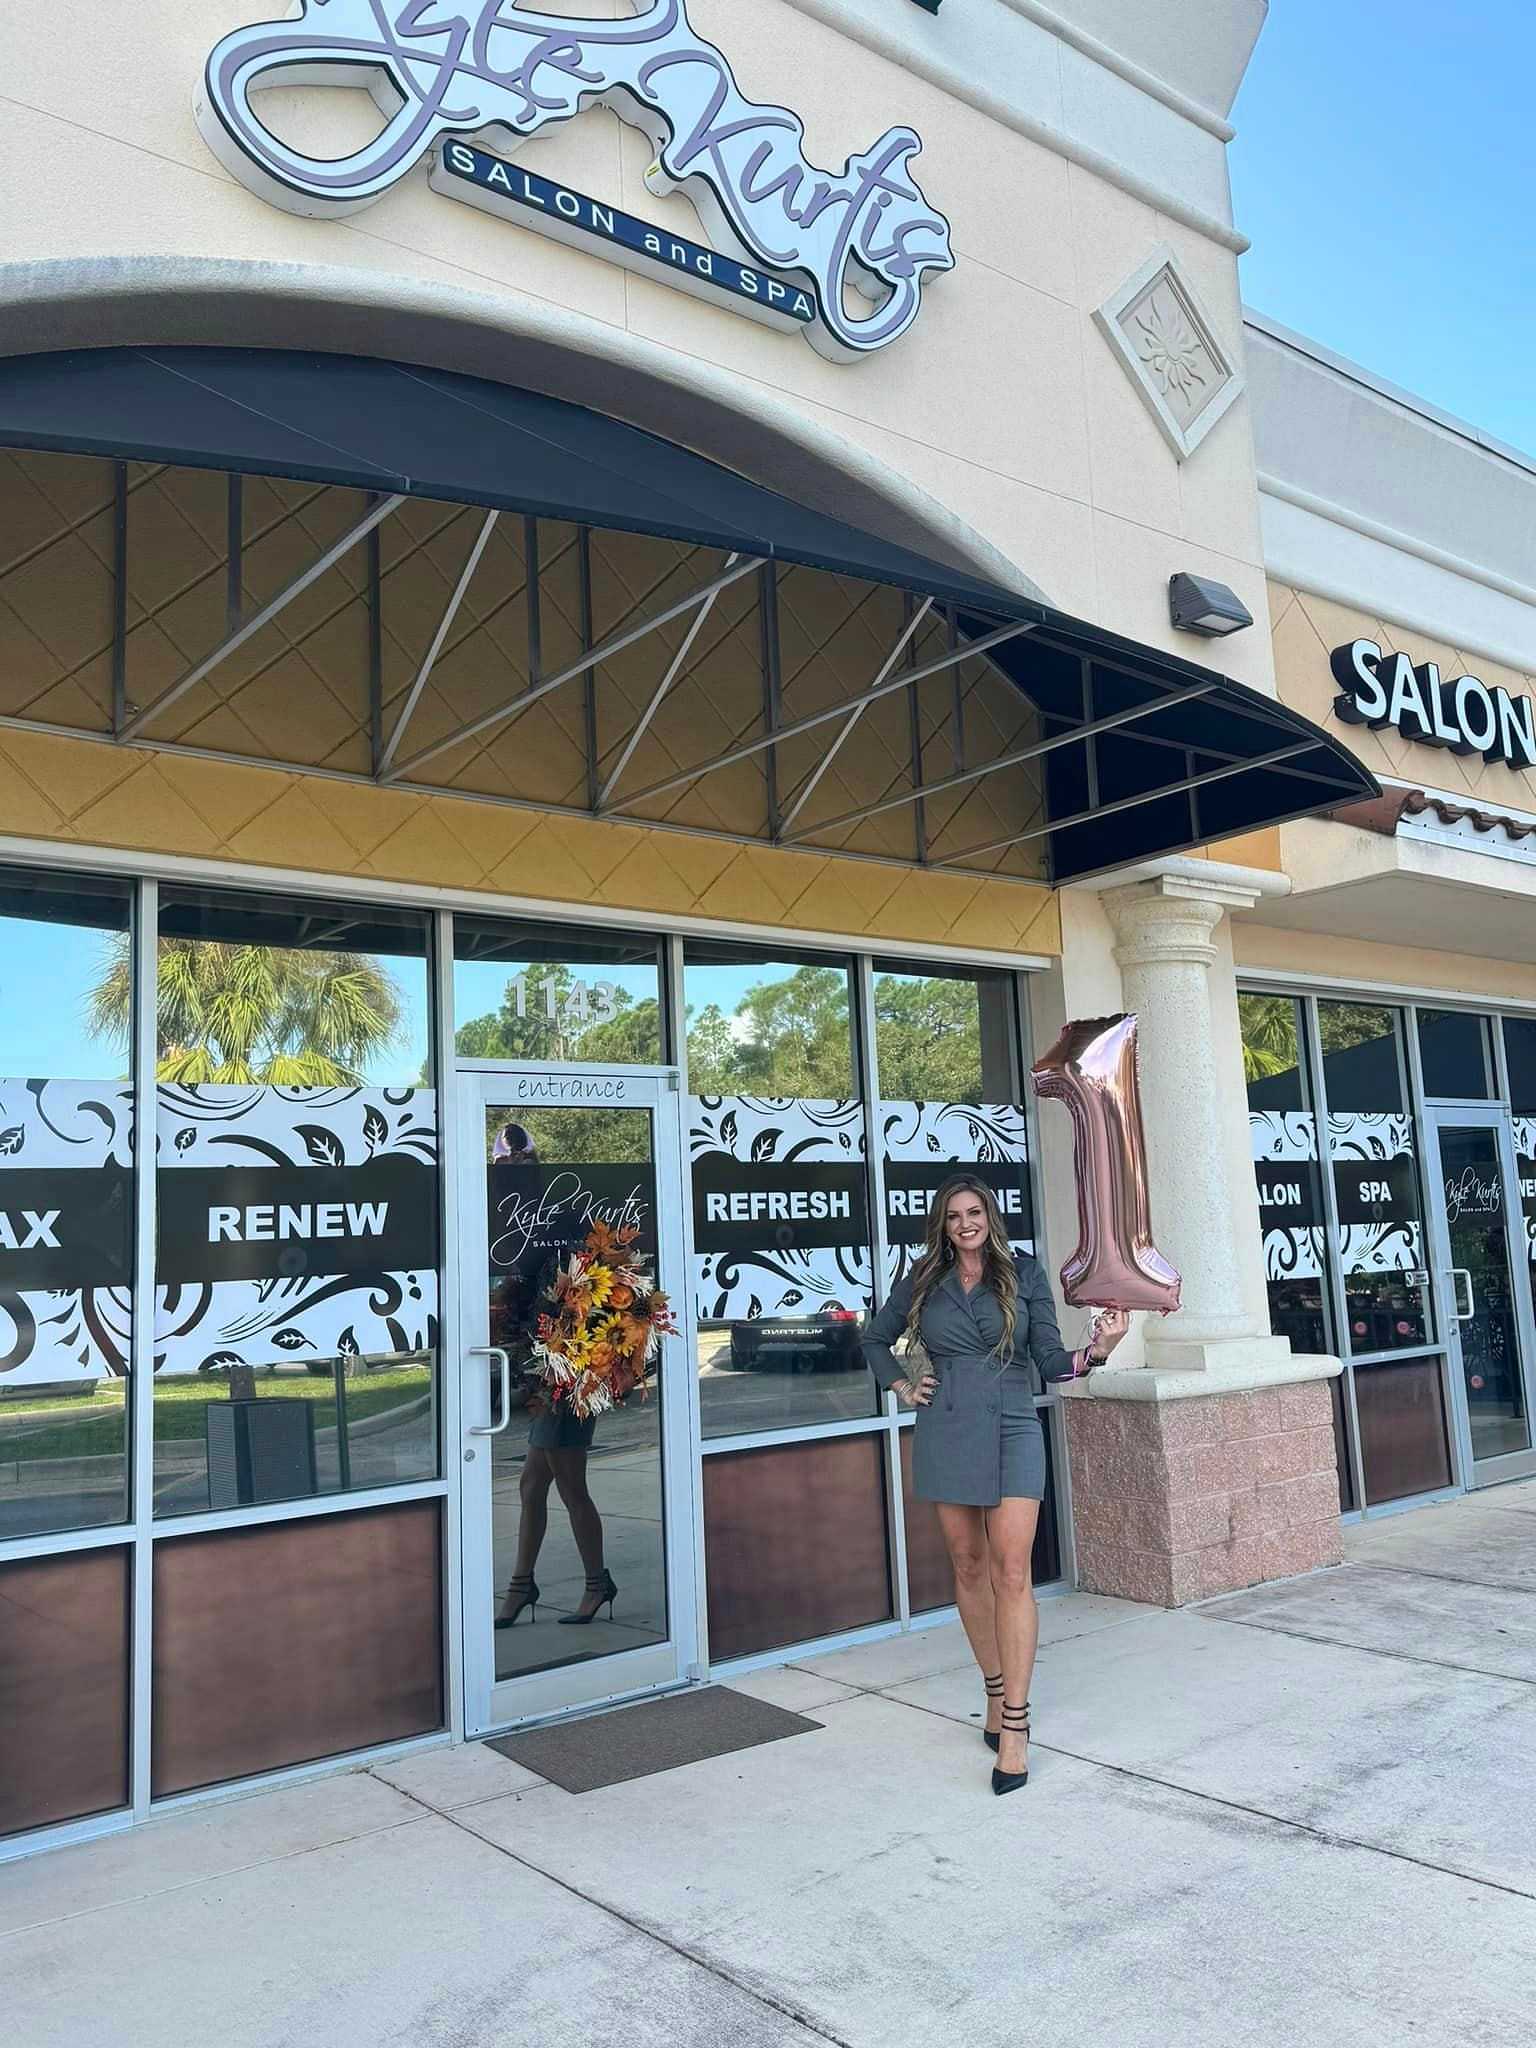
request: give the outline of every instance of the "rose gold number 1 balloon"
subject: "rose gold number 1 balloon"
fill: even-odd
[[[1064,1298],[1070,1305],[1170,1313],[1180,1306],[1181,1278],[1152,1242],[1145,1145],[1136,1069],[1137,1021],[1134,1014],[1069,1023],[1055,1045],[1031,1070],[1037,1095],[1063,1100],[1072,1118],[1079,1222],[1079,1245],[1061,1269]]]

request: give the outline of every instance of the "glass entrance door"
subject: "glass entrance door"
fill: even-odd
[[[1466,1481],[1475,1486],[1536,1472],[1531,1416],[1533,1334],[1531,1285],[1512,1134],[1507,1116],[1499,1109],[1445,1108],[1427,1112],[1435,1149],[1433,1236],[1437,1285],[1450,1342],[1453,1387]]]
[[[680,1681],[696,1658],[690,1350],[684,1336],[661,1336],[652,1366],[631,1386],[649,1288],[664,1289],[680,1322],[685,1308],[680,1100],[669,1076],[543,1067],[464,1076],[461,1198],[463,1373],[462,1419],[466,1728],[474,1734]],[[562,1316],[541,1332],[570,1370],[589,1367],[578,1392],[550,1384],[551,1360],[538,1358],[542,1316]],[[597,1255],[562,1310],[552,1291],[584,1247]],[[617,1400],[583,1414],[596,1382],[618,1371]]]

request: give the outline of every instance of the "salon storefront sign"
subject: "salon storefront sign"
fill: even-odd
[[[910,168],[922,140],[909,126],[894,127],[832,171],[807,159],[802,120],[787,107],[745,99],[725,53],[692,29],[685,0],[630,0],[634,16],[617,20],[538,11],[499,0],[458,8],[431,0],[300,0],[290,17],[236,29],[208,57],[194,107],[203,138],[228,170],[260,198],[300,215],[343,217],[370,205],[429,158],[433,189],[765,321],[799,331],[831,361],[855,361],[900,339],[918,317],[925,280],[955,267],[948,221],[928,203]],[[491,133],[515,145],[598,105],[641,131],[655,155],[644,180],[652,196],[685,195],[704,227],[702,245],[484,150],[476,139]],[[264,88],[351,85],[369,91],[384,120],[373,139],[349,153],[310,155],[283,140],[257,113],[252,98]]]
[[[1479,755],[1517,770],[1536,768],[1536,705],[1528,694],[1516,696],[1469,673],[1447,677],[1432,660],[1416,664],[1406,653],[1386,654],[1377,642],[1359,638],[1332,651],[1331,668],[1340,693],[1333,702],[1336,715],[1345,722],[1378,730],[1391,726],[1412,742],[1465,755]]]

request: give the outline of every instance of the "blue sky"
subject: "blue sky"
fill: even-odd
[[[108,965],[111,948],[106,935],[20,919],[0,919],[0,1076],[17,1079],[60,1076],[84,1080],[113,1079],[127,1075],[125,1051],[86,1034],[85,1019],[88,990]]]
[[[1527,452],[1536,453],[1536,385],[1530,365],[1536,316],[1536,124],[1531,109],[1536,66],[1536,9],[1531,0],[1486,0],[1464,9],[1429,0],[1275,0],[1235,108],[1231,168],[1238,225],[1255,244],[1241,265],[1246,303]]]

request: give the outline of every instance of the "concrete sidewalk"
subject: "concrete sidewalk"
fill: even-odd
[[[1080,1595],[1045,1603],[1030,1787],[994,1801],[977,1720],[979,1686],[957,1629],[932,1630],[743,1681],[741,1688],[813,1715],[821,1731],[584,1796],[570,1796],[479,1746],[238,1800],[0,1871],[0,2009],[7,2038],[38,2048],[316,2048],[355,2043],[451,2048],[694,2048],[935,2048],[1087,2043],[1352,2048],[1406,2042],[1524,2048],[1536,2035],[1536,1483],[1350,1530],[1345,1567],[1171,1615]]]

